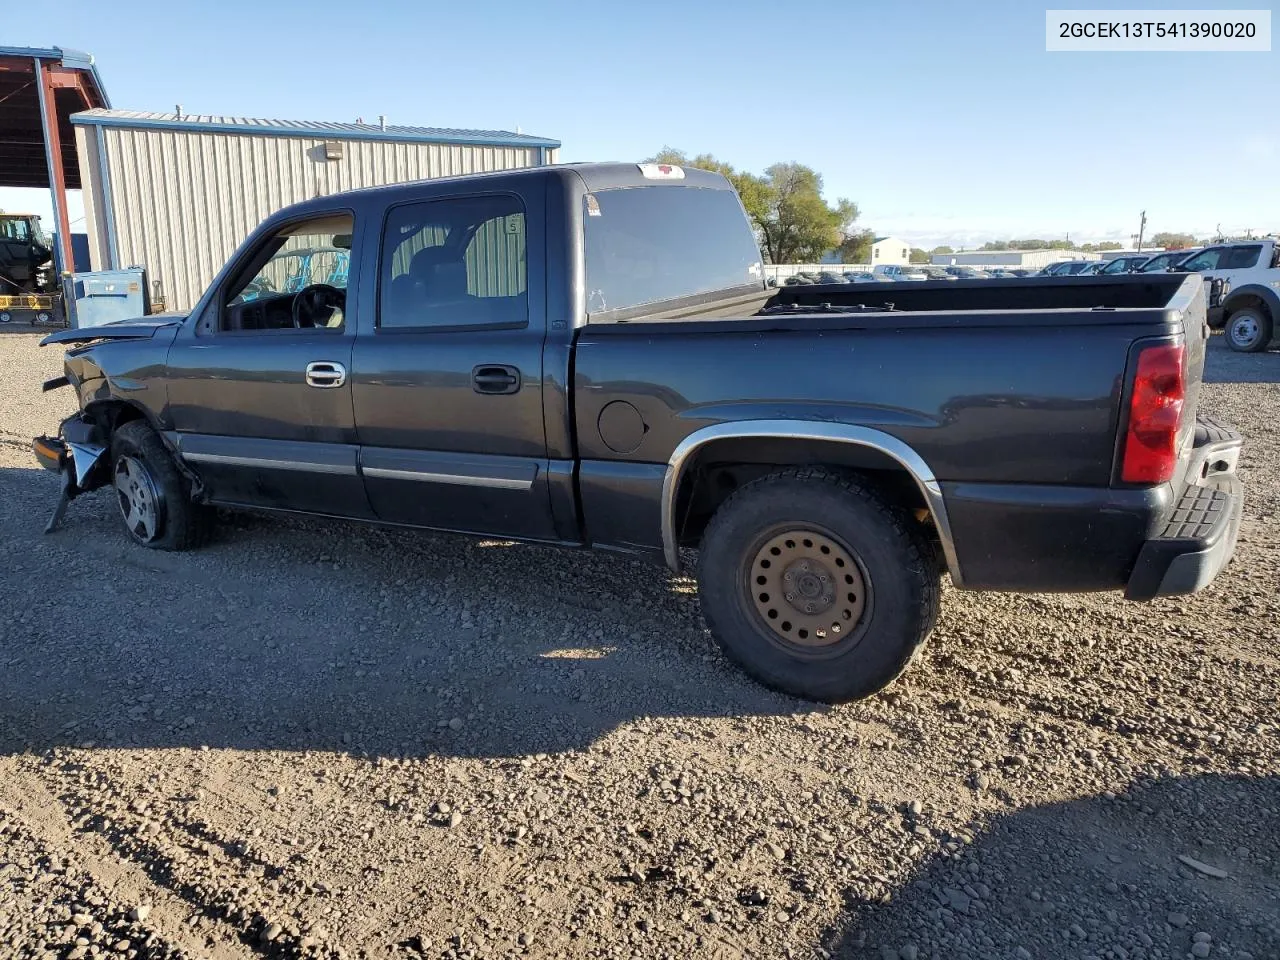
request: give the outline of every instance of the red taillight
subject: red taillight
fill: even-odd
[[[1140,352],[1130,405],[1129,417],[1122,464],[1121,479],[1128,483],[1157,484],[1166,482],[1172,478],[1177,457],[1176,443],[1185,400],[1185,381],[1183,371],[1184,347],[1181,343],[1147,347]]]

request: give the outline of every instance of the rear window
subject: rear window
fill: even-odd
[[[614,316],[648,305],[718,292],[764,288],[760,251],[737,196],[733,191],[688,187],[653,186],[600,191],[586,197],[584,210],[588,314],[596,318],[606,314]]]

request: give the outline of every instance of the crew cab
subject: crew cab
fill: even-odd
[[[557,166],[389,186],[314,199],[275,213],[240,247],[190,313],[55,333],[43,342],[69,345],[64,375],[45,386],[75,388],[81,410],[33,446],[43,465],[62,474],[63,492],[49,527],[57,528],[72,497],[108,485],[128,537],[145,548],[197,547],[210,533],[214,506],[276,510],[648,556],[680,572],[695,549],[700,598],[710,632],[731,656],[760,681],[802,697],[834,702],[864,696],[889,684],[911,661],[937,620],[944,574],[957,588],[1016,591],[1113,591],[1137,601],[1203,589],[1232,556],[1243,502],[1235,468],[1242,438],[1196,410],[1207,332],[1202,279],[1187,275],[766,287],[758,245],[737,195],[719,174],[663,164]]]
[[[1259,352],[1265,350],[1280,331],[1280,243],[1273,238],[1213,245],[1178,263],[1171,269],[1200,273],[1208,279],[1225,281],[1227,291],[1220,303],[1208,311],[1208,323],[1213,328],[1222,328],[1228,345],[1239,352]]]

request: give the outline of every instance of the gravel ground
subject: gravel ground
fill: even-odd
[[[7,957],[609,957],[1090,958],[1280,958],[1280,651],[1280,355],[1235,356],[1213,341],[1202,406],[1242,428],[1248,505],[1235,563],[1205,594],[1135,606],[1109,596],[945,594],[942,619],[923,658],[890,692],[856,705],[822,709],[761,690],[720,657],[699,621],[694,583],[627,559],[292,519],[233,517],[207,550],[171,556],[128,546],[102,493],[74,502],[61,533],[42,535],[56,479],[33,468],[28,441],[71,409],[69,390],[41,396],[39,381],[60,372],[60,355],[24,333],[0,333],[0,809],[0,955]]]

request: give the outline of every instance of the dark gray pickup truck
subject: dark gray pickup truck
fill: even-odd
[[[960,588],[1020,591],[1123,591],[1134,600],[1201,590],[1230,559],[1243,503],[1235,468],[1241,440],[1232,430],[1196,414],[1207,333],[1202,280],[1185,274],[766,288],[758,247],[737,196],[720,175],[665,165],[603,164],[551,167],[393,186],[314,199],[275,214],[238,250],[188,317],[153,318],[55,334],[45,342],[70,344],[64,379],[79,392],[81,411],[34,445],[40,461],[63,474],[63,492],[51,528],[77,493],[110,484],[128,535],[143,546],[181,550],[206,538],[214,505],[274,509],[651,556],[679,571],[683,548],[697,548],[700,597],[710,630],[729,654],[762,682],[804,697],[837,702],[878,691],[906,667],[936,622],[943,572]]]

